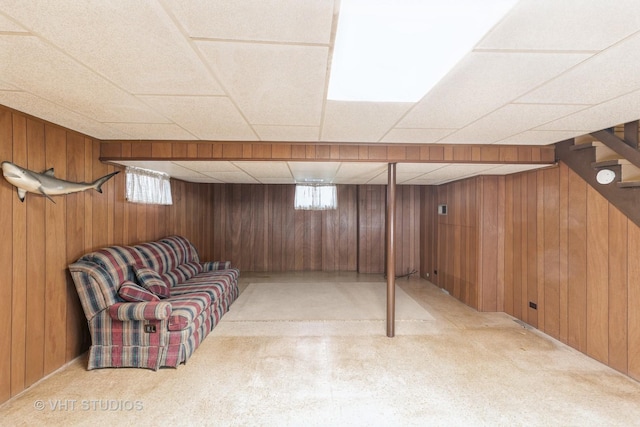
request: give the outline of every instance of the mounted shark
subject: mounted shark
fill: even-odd
[[[24,169],[8,161],[3,161],[1,164],[2,171],[6,180],[17,188],[18,197],[23,202],[27,192],[43,195],[50,200],[55,203],[50,196],[63,195],[87,190],[92,188],[102,194],[101,186],[108,180],[120,172],[117,171],[99,178],[92,183],[74,182],[59,179],[54,176],[54,168],[49,169],[42,173],[39,173]]]

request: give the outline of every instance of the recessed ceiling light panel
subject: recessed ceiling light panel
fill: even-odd
[[[507,12],[518,0],[450,0],[446,1],[426,0],[341,0],[341,5],[331,70],[328,99],[346,101],[399,102],[418,102],[466,54],[471,51],[480,40]]]

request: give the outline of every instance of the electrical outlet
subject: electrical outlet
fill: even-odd
[[[533,302],[530,301],[529,303],[529,307],[535,310],[537,310],[537,304]]]

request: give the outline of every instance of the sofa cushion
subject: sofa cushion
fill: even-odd
[[[198,274],[204,270],[201,264],[196,262],[189,262],[179,265],[177,268],[177,270],[181,271],[186,278],[185,281]]]
[[[181,262],[178,258],[178,254],[174,250],[169,244],[161,242],[146,242],[134,246],[140,255],[142,262],[137,264],[143,265],[163,274],[176,268]]]
[[[161,298],[168,298],[170,295],[170,291],[168,286],[162,279],[159,273],[147,267],[133,266],[134,271],[138,282],[141,286]]]
[[[160,300],[157,295],[131,281],[126,281],[121,284],[118,292],[119,296],[124,300],[130,302],[159,301]]]
[[[190,326],[193,321],[208,307],[211,305],[211,299],[208,293],[204,292],[195,292],[178,296],[174,296],[167,300],[171,303],[172,309],[169,319],[168,330],[173,331],[182,330]]]
[[[191,262],[189,263],[182,264],[169,272],[166,273],[161,276],[162,280],[171,288],[177,285],[184,283],[192,277],[202,271],[202,267],[199,263]]]
[[[198,254],[196,249],[190,241],[185,238],[181,236],[169,236],[171,237],[166,237],[160,240],[160,242],[165,243],[172,247],[177,257],[178,263],[179,264],[190,262],[199,262]]]
[[[202,264],[202,271],[207,271],[224,270],[231,269],[231,262],[229,261],[213,261],[211,262],[206,262]]]
[[[182,284],[179,284],[171,289],[171,295],[186,295],[195,292],[207,292],[213,301],[223,301],[232,291],[232,287],[236,284],[237,271],[233,269],[228,270],[220,270],[200,273]]]

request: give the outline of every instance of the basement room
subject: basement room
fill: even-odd
[[[0,5],[0,411],[0,425],[133,425],[294,426],[557,425],[632,426],[640,421],[640,310],[640,187],[640,9],[636,1],[520,0],[362,0],[74,1],[1,0]]]

